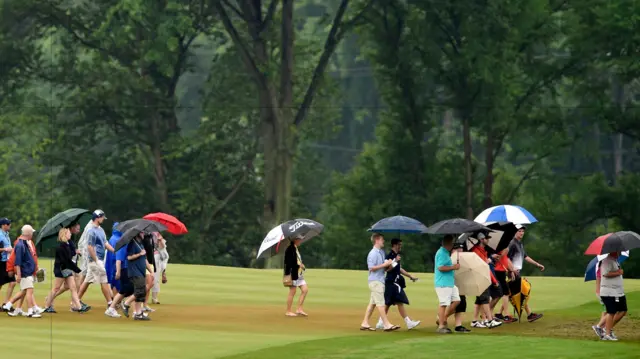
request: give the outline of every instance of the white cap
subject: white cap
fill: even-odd
[[[526,230],[526,226],[525,226],[521,224],[516,224],[515,227],[517,227],[515,228],[519,230],[525,228]]]
[[[21,228],[21,232],[23,235],[27,235],[32,234],[36,231],[35,230],[31,225],[26,224]]]

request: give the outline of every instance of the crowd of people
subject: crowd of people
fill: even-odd
[[[70,311],[83,314],[92,308],[82,301],[91,283],[99,285],[106,304],[105,315],[114,318],[121,318],[119,311],[126,317],[132,316],[134,320],[150,320],[149,313],[155,311],[147,303],[160,304],[158,297],[161,283],[167,283],[166,269],[169,258],[165,238],[158,232],[147,233],[141,232],[126,245],[116,251],[116,245],[122,234],[116,229],[118,222],[114,223],[112,235],[108,242],[102,225],[106,217],[104,211],[97,209],[91,215],[91,219],[80,234],[80,223],[73,223],[59,230],[53,268],[54,279],[52,287],[44,302],[44,308],[38,306],[34,294],[35,283],[44,281],[46,271],[38,266],[38,258],[34,239],[35,229],[27,223],[21,227],[21,234],[12,244],[10,236],[11,222],[8,218],[0,218],[0,289],[6,286],[6,294],[1,309],[11,317],[23,316],[31,318],[41,318],[43,313],[55,314],[54,300],[68,290],[71,294]],[[16,285],[20,286],[17,294],[13,294]],[[23,303],[26,299],[27,309],[23,311]],[[79,235],[77,242],[72,238]],[[134,313],[129,313],[132,305]]]

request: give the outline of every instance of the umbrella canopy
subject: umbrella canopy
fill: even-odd
[[[514,308],[514,312],[518,317],[520,319],[523,310],[528,302],[530,296],[531,286],[530,282],[526,279],[519,277],[517,277],[515,281],[509,281],[509,285],[510,293],[509,299]]]
[[[392,232],[393,233],[424,233],[427,228],[424,224],[417,220],[406,216],[396,215],[398,216],[388,217],[380,220],[368,229],[369,232],[386,233]]]
[[[593,258],[589,263],[586,268],[584,282],[596,280],[596,273],[598,269],[599,262],[608,256],[608,255],[599,255]],[[624,262],[629,256],[629,251],[624,251],[626,252],[622,252],[622,255],[618,257],[618,263],[620,264]]]
[[[456,234],[468,232],[472,232],[480,230],[484,230],[491,231],[489,228],[477,222],[465,219],[459,218],[454,218],[441,221],[427,228],[423,233],[436,234]]]
[[[188,233],[186,226],[179,220],[175,217],[171,215],[159,212],[157,213],[151,213],[144,216],[143,219],[154,221],[162,224],[166,226],[168,232],[174,235],[180,235]]]
[[[122,222],[116,227],[117,230],[124,233],[130,229],[135,229],[139,232],[159,232],[166,231],[167,227],[163,224],[153,221],[146,219],[139,218],[141,219],[134,219]]]
[[[117,251],[123,247],[127,246],[136,236],[144,231],[134,228],[130,228],[124,232],[118,241],[116,242],[115,251]]]
[[[537,222],[537,219],[528,211],[522,207],[511,205],[499,205],[486,209],[475,218],[475,221],[480,223],[495,222],[511,222],[515,224],[528,224]]]
[[[492,223],[485,223],[485,225],[493,231],[488,236],[489,241],[488,245],[498,253],[506,249],[518,230],[514,224],[510,222],[496,222]]]
[[[476,296],[480,296],[491,284],[490,269],[487,263],[482,260],[479,256],[474,253],[468,252],[454,252],[451,256],[452,263],[460,263],[460,269],[455,271],[455,282],[461,295]]]
[[[628,231],[619,231],[621,232],[609,233],[599,237],[591,243],[585,252],[585,255],[597,255],[606,254],[614,252],[621,252],[626,251],[640,247],[640,235],[634,232]]]
[[[75,208],[71,208],[57,214],[54,217],[50,218],[38,233],[35,242],[36,245],[53,240],[54,243],[57,239],[58,233],[61,228],[67,227],[73,223],[77,223],[90,220],[91,216],[91,212],[87,209]]]
[[[264,239],[258,251],[257,258],[266,258],[277,254],[282,241],[287,240],[288,242],[291,238],[298,237],[302,239],[301,243],[305,242],[321,233],[324,227],[323,225],[315,221],[308,219],[297,219],[285,222],[273,228]]]

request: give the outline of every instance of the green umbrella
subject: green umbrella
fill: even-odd
[[[67,227],[73,223],[80,223],[81,226],[86,225],[91,218],[91,213],[89,210],[77,208],[72,208],[57,214],[46,222],[46,224],[38,232],[35,243],[37,244],[54,243],[57,239],[58,233],[61,228]]]

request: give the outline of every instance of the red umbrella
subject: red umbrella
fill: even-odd
[[[179,235],[187,233],[188,231],[185,225],[175,217],[171,215],[163,213],[157,212],[159,213],[151,213],[144,216],[143,218],[149,220],[158,222],[166,226],[168,232],[175,235]]]
[[[590,245],[585,252],[585,255],[598,255],[616,252],[628,251],[628,250],[640,247],[640,235],[634,232],[628,231],[619,231],[621,232],[609,233],[601,236],[595,239]]]

